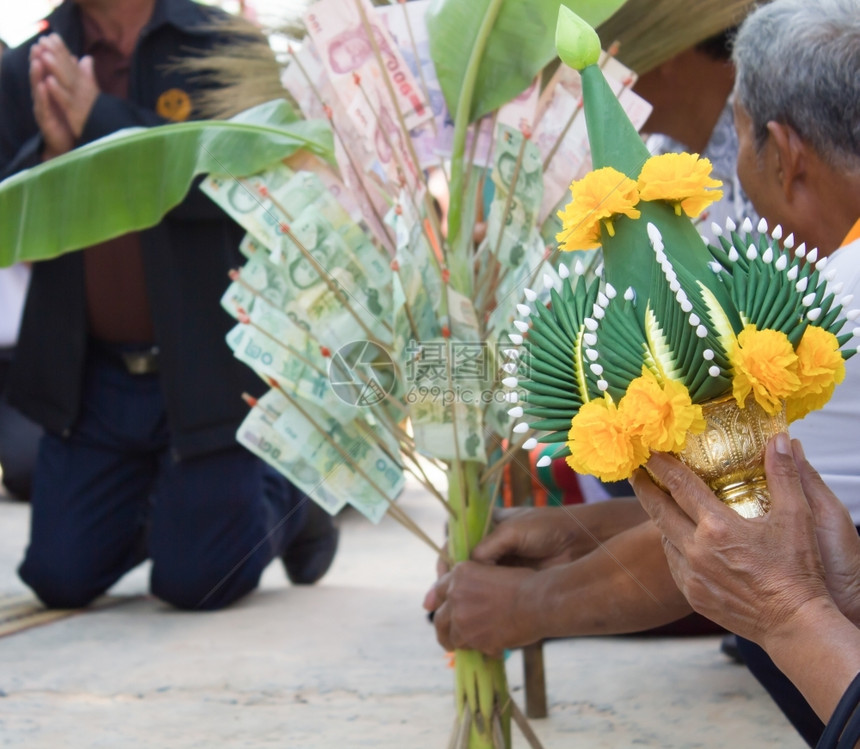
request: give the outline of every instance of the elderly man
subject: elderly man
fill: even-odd
[[[760,214],[828,257],[845,294],[860,294],[860,18],[854,0],[778,0],[754,12],[742,26],[733,50],[736,68],[735,115],[740,147],[739,175]],[[473,647],[493,654],[549,637],[638,631],[672,621],[692,610],[672,580],[661,545],[661,532],[649,521],[630,527],[630,500],[617,500],[590,506],[517,511],[505,517],[492,534],[475,548],[472,558],[442,577],[427,595],[424,606],[436,612],[435,622],[440,642],[447,647]],[[834,492],[853,510],[854,522],[860,521],[860,475],[856,426],[860,410],[860,356],[848,361],[846,378],[829,405],[793,426],[791,431],[805,443],[811,464],[817,465]],[[615,514],[618,505],[629,514],[625,517]]]

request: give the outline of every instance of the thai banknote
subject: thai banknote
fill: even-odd
[[[416,448],[425,455],[444,460],[461,459],[486,463],[487,459],[483,423],[483,412],[479,395],[464,385],[449,391],[454,402],[446,402],[447,397],[443,388],[441,396],[436,389],[415,388],[410,397],[414,402],[410,407],[410,417]],[[469,393],[469,398],[476,396],[479,401],[467,403],[455,400],[464,393]]]
[[[430,46],[425,17],[432,0],[413,0],[413,2],[378,6],[374,8],[374,12],[386,29],[414,77],[419,83],[432,112],[432,119],[410,130],[410,136],[422,169],[440,165],[440,155],[437,143],[438,135],[447,128],[454,128],[436,73],[430,50]]]
[[[335,155],[342,179],[351,197],[359,207],[362,219],[382,244],[389,247],[390,240],[381,219],[387,209],[385,193],[371,175],[384,173],[375,153],[359,131],[355,128],[336,93],[312,40],[307,38],[298,50],[291,49],[290,61],[282,76],[282,83],[296,101],[306,118],[331,118],[335,140]]]
[[[334,515],[346,505],[349,494],[333,492],[325,480],[325,476],[303,451],[295,449],[294,444],[274,429],[274,424],[288,406],[287,400],[277,391],[270,390],[251,409],[237,431],[237,441],[289,479],[329,513]]]
[[[422,90],[386,29],[373,13],[371,4],[365,0],[320,0],[309,8],[304,17],[305,23],[334,89],[355,127],[373,149],[389,180],[396,185],[403,180],[414,187],[421,182],[420,166],[414,163],[406,140],[410,130],[428,121],[433,115]],[[367,33],[362,10],[371,30],[372,40]],[[379,59],[374,49],[374,42],[379,52]],[[402,116],[405,129],[399,124]]]
[[[205,191],[245,228],[269,251],[266,292],[281,309],[329,348],[345,341],[366,338],[390,341],[391,293],[391,269],[381,251],[349,216],[315,175],[305,172],[286,175],[286,167],[279,167],[270,174],[257,175],[248,185],[259,197],[240,211],[230,196],[233,188],[225,187],[215,178],[205,182]]]
[[[404,202],[399,211],[391,210],[385,219],[395,233],[396,251],[393,267],[393,304],[395,350],[404,351],[410,340],[421,341],[437,338],[442,333],[438,309],[442,291],[441,273],[438,261],[433,256],[433,250],[422,226],[420,217],[408,202]]]
[[[488,389],[495,374],[488,356],[493,356],[483,341],[460,341],[450,338],[437,339],[411,343],[403,353],[406,361],[404,368],[407,386],[404,401],[409,409],[410,420],[417,449],[426,455],[446,460],[460,458],[486,462],[483,422],[483,410],[491,393]]]
[[[289,403],[272,425],[293,454],[315,470],[315,475],[299,476],[295,471],[291,478],[302,490],[312,496],[322,487],[327,494],[343,498],[373,522],[379,522],[404,486],[404,475],[393,440],[382,429],[377,432],[363,431],[356,423],[342,424],[321,409],[309,404],[302,404],[302,410]],[[380,440],[385,440],[384,447],[380,445]]]
[[[504,268],[515,268],[525,261],[528,241],[536,223],[543,195],[541,155],[537,146],[520,131],[505,125],[499,125],[492,174],[495,191],[487,223],[487,239],[489,248]]]

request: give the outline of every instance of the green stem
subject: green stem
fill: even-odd
[[[470,716],[468,749],[509,749],[511,740],[511,710],[504,663],[502,659],[491,658],[473,650],[457,650],[455,656],[456,700],[459,719]],[[490,486],[481,482],[482,465],[472,461],[460,462],[454,461],[449,472],[449,502],[457,511],[457,517],[449,519],[449,550],[452,560],[456,562],[468,559],[472,550],[484,535],[488,517],[492,510]],[[501,736],[503,746],[499,745],[495,737]]]
[[[471,106],[480,65],[493,27],[505,0],[491,0],[478,32],[463,79],[454,120],[454,131],[452,149],[449,214],[448,223],[449,246],[454,249],[459,248],[460,233],[462,229],[463,182],[465,169],[464,158],[466,137],[470,121]]]

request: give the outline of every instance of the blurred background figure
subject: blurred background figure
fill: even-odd
[[[140,562],[151,560],[150,586],[154,595],[180,609],[221,609],[254,589],[268,563],[279,556],[293,584],[313,584],[326,573],[334,557],[339,535],[330,517],[289,482],[236,443],[235,432],[248,410],[239,395],[258,391],[260,378],[234,359],[224,339],[233,322],[218,310],[227,272],[238,264],[242,231],[196,189],[156,227],[120,236],[73,254],[35,263],[8,385],[9,400],[43,426],[33,493],[29,544],[18,574],[48,607],[84,607]],[[38,34],[6,54],[0,76],[0,177],[10,176],[128,126],[152,127],[196,117],[196,102],[205,86],[165,64],[183,56],[204,55],[228,42],[237,51],[266,42],[248,23],[234,30],[226,13],[186,0],[66,0],[38,26]]]

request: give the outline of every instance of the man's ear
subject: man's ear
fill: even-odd
[[[786,200],[791,203],[798,187],[802,184],[809,166],[808,159],[807,146],[794,129],[789,125],[773,121],[769,121],[767,127],[775,158],[776,177],[780,185]]]

